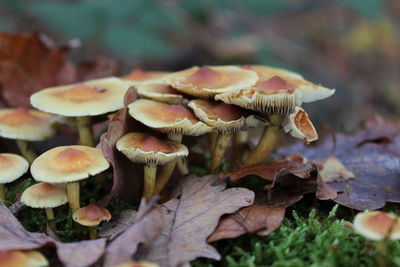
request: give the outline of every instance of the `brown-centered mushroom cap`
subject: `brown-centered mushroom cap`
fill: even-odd
[[[29,187],[22,193],[21,198],[21,202],[30,207],[35,208],[54,208],[62,205],[68,203],[68,199],[66,187],[64,184],[37,183]]]
[[[144,84],[140,84],[136,85],[138,95],[143,98],[151,99],[156,101],[165,103],[170,104],[177,104],[186,105],[189,101],[182,93],[176,90],[168,84],[164,83],[148,83]]]
[[[162,165],[172,161],[180,157],[188,156],[188,151],[187,147],[180,143],[169,140],[161,140],[153,136],[143,133],[128,133],[119,139],[116,144],[117,149],[120,151],[133,162],[140,163]]]
[[[206,66],[200,67],[194,66],[194,67],[184,70],[172,73],[164,77],[164,81],[178,90],[190,95],[196,96],[202,98],[211,98],[220,93],[250,87],[256,83],[258,79],[257,75],[254,71],[248,70],[235,66]]]
[[[9,183],[14,181],[20,177],[25,173],[26,173],[29,168],[29,163],[22,157],[18,155],[6,153],[2,153],[1,155],[0,153],[0,184],[2,184]]]
[[[31,250],[7,250],[5,251],[0,251],[0,266],[5,267],[45,267],[49,265],[47,259],[39,252]]]
[[[286,133],[290,133],[294,137],[303,140],[308,143],[318,140],[318,135],[311,121],[309,120],[308,115],[305,110],[299,107],[296,107],[294,112],[288,116],[285,120],[283,124],[283,128]]]
[[[135,262],[131,261],[133,262],[129,262],[121,264],[119,264],[112,267],[159,267],[159,265],[155,263],[145,261]]]
[[[169,74],[169,72],[159,71],[146,71],[139,69],[133,69],[129,74],[123,77],[122,78],[127,81],[132,85],[144,84],[149,83],[160,82],[162,77],[163,77],[167,74]]]
[[[89,116],[99,115],[115,111],[122,108],[124,95],[130,85],[118,78],[112,77],[111,78],[107,78],[88,81],[82,83],[53,87],[42,90],[32,95],[30,99],[33,106],[38,109],[49,113],[72,117]]]
[[[57,147],[45,152],[35,159],[31,166],[31,173],[34,179],[38,181],[52,183],[63,183],[79,181],[95,175],[109,168],[109,163],[105,158],[101,150],[99,149],[85,146],[73,145],[71,146],[65,146]]]
[[[260,117],[251,114],[247,111],[237,106],[208,100],[197,99],[189,102],[189,107],[191,107],[198,118],[209,126],[213,127],[216,131],[226,133],[234,132],[240,130],[245,130],[265,125],[266,121]]]
[[[56,120],[56,116],[42,112],[37,110],[21,108],[15,109],[6,109],[0,110],[0,136],[5,138],[16,139],[31,141],[39,141],[43,140],[48,139],[55,135],[54,123]]]
[[[178,134],[198,136],[212,131],[212,128],[199,120],[197,118],[191,110],[181,105],[170,105],[150,100],[140,99],[129,105],[129,114],[135,119],[147,126],[165,133],[174,133]]]
[[[387,237],[392,240],[396,240],[400,239],[400,218],[392,214],[380,211],[376,211],[368,212],[369,211],[357,214],[354,220],[353,227],[355,231],[364,236],[370,239],[375,240],[381,240]]]
[[[243,65],[242,68],[251,70],[256,72],[260,79],[264,79],[264,80],[269,77],[278,76],[292,77],[294,78],[303,79],[303,77],[301,74],[291,71],[282,68],[278,68],[261,65]]]
[[[82,225],[85,226],[91,227],[92,226],[97,226],[103,221],[108,221],[111,219],[111,215],[109,211],[105,208],[98,206],[94,204],[90,204],[90,205],[81,208],[75,211],[72,216],[73,216],[73,220]]]

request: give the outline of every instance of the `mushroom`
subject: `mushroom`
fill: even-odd
[[[130,85],[135,86],[141,84],[160,82],[162,77],[163,77],[167,74],[169,74],[169,72],[159,71],[146,71],[139,69],[133,69],[129,74],[122,77],[125,81],[129,82]]]
[[[31,173],[34,179],[41,182],[54,183],[67,183],[67,190],[69,203],[72,211],[76,211],[80,206],[79,181],[83,180],[102,172],[109,168],[110,164],[105,158],[101,150],[99,149],[86,146],[73,145],[71,146],[62,146],[54,148],[40,155],[31,165]]]
[[[367,211],[362,213],[358,213],[355,218],[353,223],[353,227],[356,232],[365,237],[372,240],[378,240],[376,241],[387,239],[396,240],[400,240],[400,218],[392,214],[380,211],[373,211],[371,212]]]
[[[278,142],[280,130],[283,118],[294,111],[295,107],[299,106],[304,102],[310,102],[326,98],[332,95],[336,91],[320,86],[316,85],[301,78],[301,76],[279,69],[265,68],[247,66],[247,68],[254,70],[259,75],[259,80],[254,86],[220,94],[215,96],[216,101],[217,99],[229,104],[234,104],[247,109],[258,111],[267,115],[271,125],[265,127],[264,132],[256,148],[252,151],[244,162],[245,165],[250,165],[258,163],[268,155],[275,147]]]
[[[159,265],[155,263],[145,261],[135,262],[132,261],[127,263],[119,264],[112,267],[159,267]]]
[[[119,139],[116,144],[117,149],[133,162],[145,164],[144,171],[144,195],[147,200],[151,199],[154,195],[156,182],[157,165],[162,165],[188,155],[188,151],[187,147],[177,142],[169,140],[162,140],[150,135],[142,133],[128,133]]]
[[[146,83],[144,84],[140,84],[136,85],[138,95],[143,98],[145,98],[169,104],[173,104],[186,105],[189,101],[184,95],[169,85],[165,83]]]
[[[80,145],[94,146],[94,143],[90,117],[104,114],[121,109],[124,106],[123,101],[124,95],[130,85],[115,77],[107,78],[88,81],[83,83],[68,85],[54,87],[45,89],[33,94],[30,99],[32,105],[38,109],[50,113],[70,117],[76,117],[80,140]]]
[[[55,129],[54,124],[56,119],[54,115],[49,114],[31,109],[19,108],[17,109],[6,109],[0,110],[0,136],[6,138],[15,139],[21,153],[28,161],[30,164],[36,157],[35,152],[30,149],[29,144],[30,141],[40,141],[48,139],[55,135]]]
[[[10,183],[21,177],[25,173],[26,173],[29,168],[29,163],[22,157],[18,155],[6,153],[2,153],[0,156],[0,200],[6,200],[6,191],[5,184]]]
[[[247,111],[237,106],[206,100],[197,99],[189,102],[189,107],[191,107],[198,118],[213,128],[218,133],[218,137],[212,153],[211,166],[210,172],[213,173],[217,172],[220,166],[222,160],[231,140],[232,133],[241,130],[258,127],[264,125],[265,125],[265,120],[261,118],[251,114]]]
[[[305,143],[308,144],[314,141],[318,140],[318,135],[311,121],[309,120],[308,115],[302,108],[296,107],[294,112],[287,117],[283,123],[283,128],[286,133],[290,133],[294,137],[301,140],[304,140]]]
[[[48,260],[44,257],[42,253],[32,250],[7,250],[3,251],[0,251],[0,266],[9,267],[44,267],[49,266]]]
[[[44,208],[47,216],[48,220],[54,220],[54,213],[53,208],[58,207],[67,203],[68,203],[68,199],[67,192],[65,184],[38,183],[33,185],[29,187],[22,193],[21,198],[21,202],[27,206],[33,208]],[[55,225],[51,222],[50,225],[55,230]]]
[[[212,98],[217,94],[245,88],[250,87],[256,83],[258,79],[257,75],[254,71],[245,69],[235,66],[207,66],[199,67],[195,66],[191,68],[166,75],[163,80],[174,88],[189,95],[192,95],[201,98]]]
[[[143,99],[139,99],[128,106],[130,115],[135,119],[147,126],[163,133],[167,133],[170,140],[181,143],[183,135],[198,136],[212,131],[212,128],[208,126],[204,123],[197,119],[191,110],[181,105],[170,105],[149,100]],[[157,178],[156,194],[160,192],[168,181],[169,177],[171,176],[176,164],[176,160],[166,164],[161,169]]]
[[[108,221],[111,219],[111,215],[109,211],[107,209],[94,204],[90,204],[86,206],[81,208],[80,208],[74,212],[72,216],[74,221],[80,224],[81,225],[90,227],[89,228],[89,233],[90,239],[96,239],[97,237],[97,226],[103,221]]]

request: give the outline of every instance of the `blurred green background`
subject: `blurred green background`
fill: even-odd
[[[255,63],[283,67],[303,74],[307,79],[338,90],[333,98],[304,106],[310,112],[312,120],[318,124],[325,123],[347,133],[359,128],[362,123],[378,114],[397,122],[400,114],[400,0],[285,0],[231,0],[89,0],[85,1],[15,0],[0,0],[0,31],[17,32],[39,31],[46,34],[61,44],[71,42],[75,44],[80,43],[80,47],[73,51],[72,58],[76,61],[92,60],[103,55],[120,61],[124,74],[133,68],[176,70],[194,65]]]

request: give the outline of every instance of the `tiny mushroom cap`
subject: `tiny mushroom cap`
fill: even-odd
[[[0,251],[0,267],[45,267],[49,265],[47,259],[39,252],[31,250],[8,250],[4,251]]]
[[[256,83],[258,79],[257,75],[254,71],[241,68],[237,66],[205,66],[201,67],[195,66],[194,67],[184,70],[172,73],[164,77],[164,81],[181,92],[202,98],[211,98],[220,93],[250,87]]]
[[[174,141],[168,140],[161,140],[153,136],[143,133],[128,133],[118,140],[116,144],[117,149],[120,151],[133,162],[140,163],[162,165],[172,161],[180,157],[187,156],[189,152],[186,146],[180,143]]]
[[[160,102],[171,104],[179,104],[186,105],[189,101],[182,93],[176,90],[168,84],[159,82],[157,83],[150,83],[140,84],[136,85],[138,95],[143,98],[151,99]]]
[[[161,78],[165,76],[167,74],[169,74],[169,72],[159,71],[146,71],[139,69],[133,69],[129,74],[121,78],[129,82],[130,85],[134,85],[143,84],[149,83],[160,82]]]
[[[213,127],[216,131],[224,133],[229,133],[234,132],[240,130],[245,130],[265,125],[266,123],[265,119],[251,114],[247,111],[237,106],[208,100],[197,99],[189,102],[189,107],[191,107],[198,118],[209,126]]]
[[[381,240],[387,238],[394,240],[400,240],[400,218],[392,214],[380,211],[373,211],[371,212],[367,211],[362,213],[358,213],[355,218],[353,223],[353,227],[355,231],[363,236],[372,240]]]
[[[99,115],[115,111],[122,108],[124,95],[129,87],[129,85],[119,78],[112,77],[110,78],[106,78],[87,81],[83,83],[59,86],[45,89],[33,94],[30,99],[33,106],[38,109],[49,113],[72,117],[91,116]]]
[[[31,165],[31,173],[34,179],[38,181],[52,183],[63,183],[79,181],[95,175],[109,168],[110,164],[105,158],[101,150],[99,149],[85,146],[74,145],[70,146],[62,146],[54,148],[40,155]]]
[[[94,204],[89,204],[88,206],[84,207],[81,208],[75,211],[72,216],[74,221],[84,226],[92,227],[93,226],[97,226],[103,221],[108,221],[111,219],[111,215],[109,211],[105,208],[98,206]]]
[[[39,141],[48,139],[55,135],[55,131],[54,124],[56,121],[56,116],[42,112],[37,110],[21,108],[15,109],[6,109],[0,110],[0,136],[5,138],[25,140],[28,141]]]
[[[129,105],[129,114],[135,119],[149,127],[165,133],[171,133],[196,136],[204,134],[212,131],[212,127],[207,126],[206,124],[197,119],[191,110],[181,105],[170,105],[150,100],[140,99]]]
[[[127,263],[119,264],[112,267],[159,267],[159,265],[155,263],[145,261],[135,262],[132,261]]]
[[[30,207],[35,208],[54,208],[62,205],[68,203],[68,198],[67,193],[66,186],[67,185],[63,184],[38,183],[31,186],[26,189],[23,193],[21,197],[21,202]]]
[[[312,123],[309,119],[308,115],[301,107],[296,107],[294,112],[287,117],[283,123],[283,128],[286,133],[290,133],[294,137],[303,140],[308,143],[318,140],[318,136],[317,132]]]
[[[14,154],[5,153],[1,153],[0,156],[0,184],[2,184],[9,183],[14,181],[20,177],[25,173],[26,173],[29,168],[29,164],[26,159],[18,155]]]

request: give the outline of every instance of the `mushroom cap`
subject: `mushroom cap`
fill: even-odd
[[[160,82],[162,77],[166,76],[165,75],[170,73],[171,72],[159,71],[145,71],[141,69],[133,69],[128,75],[121,77],[131,85],[145,84],[148,83]]]
[[[358,213],[355,218],[353,223],[353,227],[356,232],[367,238],[374,240],[381,240],[387,237],[392,240],[396,240],[400,239],[400,218],[392,214],[380,211],[375,211],[369,212],[367,211],[362,213]]]
[[[119,139],[116,144],[117,149],[121,152],[133,162],[140,163],[161,165],[172,161],[180,157],[187,156],[189,152],[186,146],[177,142],[169,140],[161,140],[153,136],[143,133],[128,133]]]
[[[67,192],[65,184],[38,183],[33,185],[29,187],[22,193],[21,198],[21,202],[30,207],[35,208],[54,208],[62,205],[67,203],[68,199]]]
[[[105,208],[98,206],[94,204],[90,204],[86,206],[79,209],[74,212],[72,216],[74,221],[84,226],[97,226],[103,221],[108,221],[111,219],[111,215],[109,211]]]
[[[272,67],[261,65],[243,65],[242,68],[251,70],[256,72],[261,79],[263,77],[264,73],[270,77],[277,75],[275,76],[277,76],[281,75],[300,79],[303,79],[303,76],[301,74],[291,71],[281,68]]]
[[[45,267],[49,265],[47,259],[39,252],[31,250],[7,250],[5,251],[0,251],[0,266],[9,267]]]
[[[25,173],[26,173],[29,168],[29,164],[26,159],[21,156],[14,154],[5,153],[1,153],[0,156],[0,183],[2,184],[9,183],[14,181],[20,177]]]
[[[299,107],[296,107],[294,112],[288,116],[283,123],[283,128],[286,133],[290,133],[294,137],[303,140],[308,143],[318,140],[318,134],[312,123],[309,119],[308,115],[305,110]]]
[[[132,261],[127,263],[119,264],[112,267],[159,267],[159,265],[155,263],[145,261],[135,262]]]
[[[199,120],[197,118],[191,110],[181,105],[170,105],[150,100],[143,99],[139,99],[129,105],[129,114],[135,119],[149,127],[165,133],[172,133],[196,136],[204,134],[212,131],[212,128]]]
[[[249,114],[249,112],[237,106],[208,100],[197,99],[189,102],[189,107],[192,108],[197,117],[208,125],[212,127],[217,131],[223,133],[229,133],[234,132],[240,130],[244,130],[257,127],[262,126],[266,124],[265,120],[257,116]]]
[[[202,98],[211,98],[220,93],[250,87],[256,83],[258,79],[257,75],[254,71],[241,68],[237,66],[205,66],[201,67],[195,66],[194,67],[184,70],[169,74],[164,77],[164,81],[178,90],[190,95],[196,96]]]
[[[111,112],[123,108],[123,101],[124,95],[130,85],[118,78],[112,77],[110,78],[106,78],[87,81],[82,83],[53,87],[42,90],[32,95],[30,99],[32,105],[38,109],[49,113],[72,117],[87,116],[95,116]]]
[[[54,121],[55,122],[57,118],[53,115],[42,112],[37,110],[21,108],[15,109],[6,109],[0,110],[0,136],[5,138],[16,139],[31,141],[39,141],[43,140],[48,139],[55,135]]]
[[[145,98],[169,104],[177,104],[186,105],[190,101],[184,97],[181,92],[176,90],[168,84],[158,82],[160,83],[148,83],[140,84],[136,85],[138,95],[143,98]]]
[[[62,146],[54,148],[45,152],[35,159],[31,166],[31,173],[34,179],[38,181],[50,183],[63,183],[79,181],[95,175],[109,168],[110,164],[105,158],[101,150],[99,149],[85,146],[73,145],[71,146]]]

